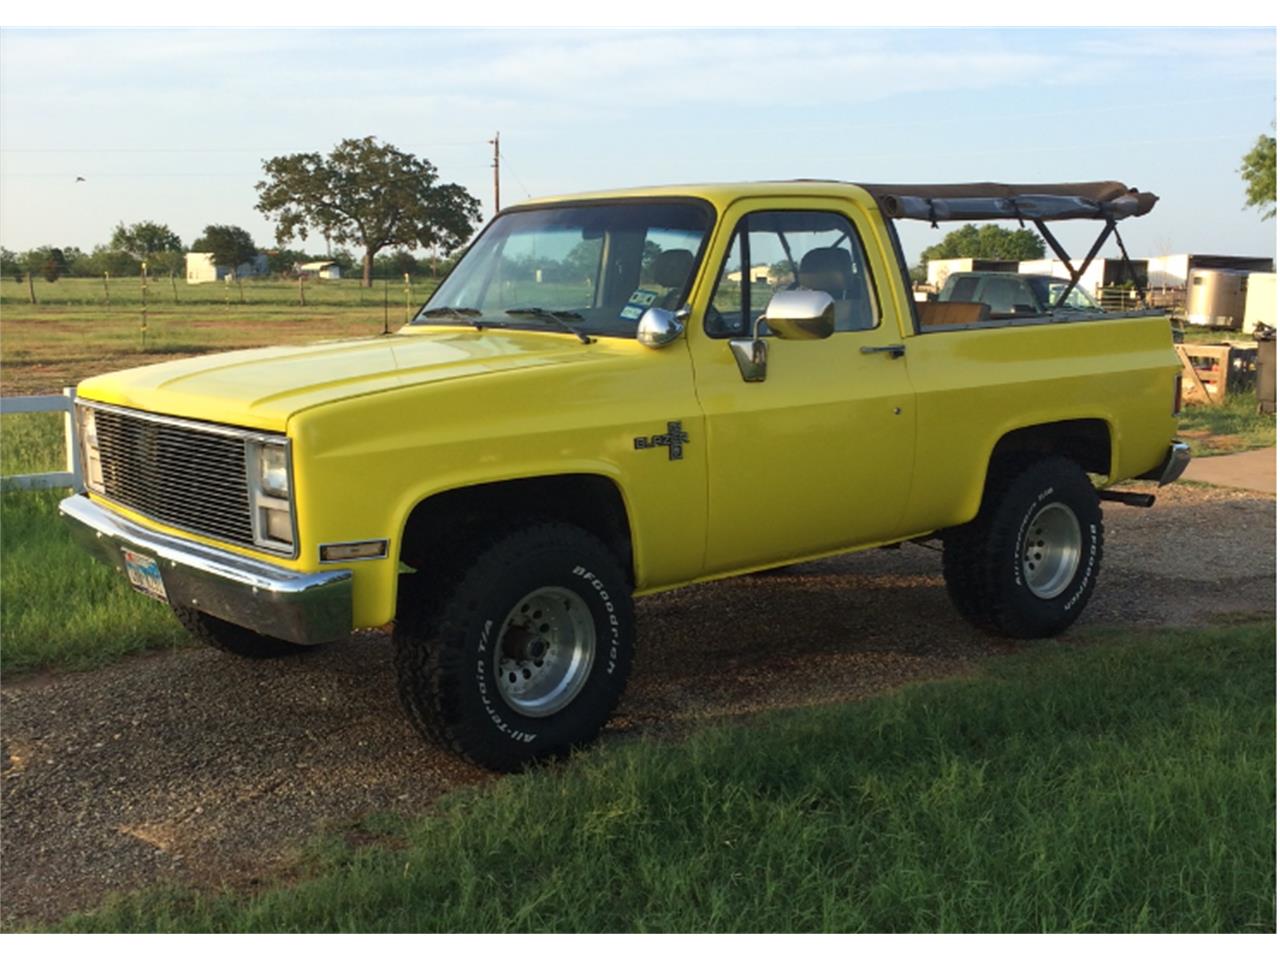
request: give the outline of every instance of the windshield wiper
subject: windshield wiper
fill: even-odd
[[[473,308],[441,306],[421,311],[417,317],[424,318],[443,316],[450,316],[471,324],[478,330],[483,330],[486,326],[476,319],[482,315],[482,311]]]
[[[456,316],[458,320],[466,320],[469,324],[472,316],[480,316],[480,311],[473,307],[431,307],[430,310],[423,310],[419,312],[419,316]]]
[[[569,320],[581,320],[585,319],[581,314],[570,310],[551,310],[540,307],[522,307],[505,310],[506,314],[514,316],[528,316],[543,320],[575,336],[584,344],[589,344],[593,342],[590,337],[567,322]]]

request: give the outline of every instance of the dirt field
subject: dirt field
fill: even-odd
[[[7,926],[93,906],[107,893],[167,882],[206,887],[255,885],[295,870],[298,845],[321,830],[345,828],[372,811],[425,812],[442,793],[492,778],[418,741],[395,701],[388,639],[367,634],[293,659],[249,663],[201,649],[132,659],[91,673],[36,677],[3,688],[4,886],[2,919]],[[964,626],[947,603],[936,552],[909,545],[651,597],[639,603],[639,652],[631,685],[605,741],[640,735],[676,735],[700,723],[752,717],[768,710],[856,698],[911,682],[963,672],[976,659],[1015,651],[1018,645],[985,637]],[[1100,585],[1079,627],[1194,624],[1275,613],[1275,500],[1268,496],[1186,485],[1165,492],[1153,511],[1106,505],[1106,550]]]

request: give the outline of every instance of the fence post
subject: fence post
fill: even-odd
[[[109,287],[109,271],[104,271],[103,275],[104,295],[107,308],[110,308],[111,302]]]
[[[142,351],[146,352],[146,347],[148,316],[148,286],[147,263],[144,259],[141,263],[142,306],[141,331]]]
[[[76,387],[63,388],[62,394],[67,398],[67,409],[64,415],[64,434],[67,470],[72,474],[74,492],[83,492],[84,488],[81,460],[75,411]]]
[[[405,306],[404,323],[408,324],[409,320],[411,289],[410,274],[406,271],[403,275],[404,279]]]

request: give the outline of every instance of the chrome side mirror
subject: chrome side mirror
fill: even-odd
[[[767,342],[761,338],[761,328],[764,324],[782,340],[802,340],[825,339],[834,332],[834,300],[827,292],[806,290],[787,290],[774,294],[765,311],[756,321],[751,339],[730,339],[729,345],[745,382],[763,382],[767,374]]]
[[[834,299],[826,292],[803,289],[778,291],[771,299],[762,318],[779,338],[786,340],[801,340],[824,339],[832,335],[835,324]]]
[[[636,339],[642,344],[653,349],[659,349],[668,345],[678,339],[684,333],[684,322],[690,314],[690,308],[686,305],[676,312],[656,307],[649,307],[643,314],[637,324]]]

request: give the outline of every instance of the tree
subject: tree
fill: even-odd
[[[19,281],[23,279],[24,270],[18,254],[4,247],[0,247],[0,278],[11,277]]]
[[[297,265],[303,263],[321,259],[307,254],[305,251],[285,248],[277,248],[272,250],[265,251],[267,257],[268,269],[271,274],[286,277],[293,274]]]
[[[358,244],[363,251],[363,283],[370,286],[374,256],[388,246],[455,249],[469,239],[480,216],[480,202],[455,183],[440,183],[435,165],[371,137],[343,140],[325,157],[317,153],[299,153],[276,157],[262,162],[266,179],[256,185],[260,197],[256,209],[277,222],[276,239],[283,244],[296,235],[305,241],[311,229],[333,242]]]
[[[28,252],[25,257],[25,265],[28,272],[41,275],[49,283],[56,282],[67,270],[67,261],[61,249],[47,246],[42,246]]]
[[[106,273],[115,276],[125,276],[136,275],[140,270],[139,262],[128,252],[112,248],[106,245],[96,245],[92,253],[86,258],[88,269],[91,275],[99,277]]]
[[[185,253],[180,249],[168,249],[155,252],[146,257],[149,273],[155,276],[166,275],[175,276],[185,274]]]
[[[127,252],[139,260],[149,260],[156,254],[163,252],[179,252],[183,249],[181,240],[166,225],[149,221],[144,221],[125,226],[121,221],[111,236],[110,247]]]
[[[402,276],[405,274],[415,275],[418,271],[418,264],[416,260],[408,250],[401,249],[392,257],[390,265],[395,276]]]
[[[236,276],[238,266],[256,257],[257,250],[248,232],[241,228],[231,225],[208,225],[199,239],[192,244],[192,251],[212,253],[215,266],[228,269],[232,277]]]
[[[49,248],[47,256],[42,267],[42,274],[47,282],[52,283],[56,281],[67,272],[68,264],[63,251],[59,248]]]
[[[963,257],[988,259],[1027,260],[1044,258],[1045,245],[1042,239],[1029,229],[1007,229],[994,224],[985,224],[980,228],[967,224],[947,234],[939,243],[923,249],[919,263],[924,264],[929,260]]]
[[[1242,159],[1242,166],[1238,170],[1245,184],[1246,196],[1246,208],[1255,207],[1259,209],[1264,220],[1274,218],[1276,214],[1277,188],[1276,179],[1276,137],[1260,135],[1252,148]]]

